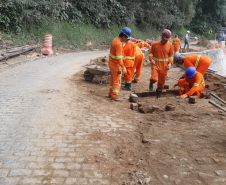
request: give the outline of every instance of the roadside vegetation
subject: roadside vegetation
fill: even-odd
[[[113,37],[117,36],[120,29],[124,26],[128,26],[132,27],[133,33],[133,37],[142,39],[151,38],[158,39],[162,30],[167,28],[184,37],[186,30],[191,30],[194,36],[201,35],[213,39],[215,34],[217,34],[220,26],[225,24],[226,20],[226,0],[219,0],[216,2],[209,0],[187,0],[183,1],[177,0],[148,0],[150,1],[142,0],[138,1],[132,0],[128,1],[122,0],[51,0],[52,1],[42,0],[37,1],[31,0],[2,0],[0,3],[0,32],[2,39],[12,40],[14,44],[31,43],[42,43],[45,34],[52,34],[54,46],[59,47],[64,47],[72,49],[86,49],[93,48],[97,49],[104,48],[109,45]],[[213,30],[213,34],[209,35],[209,30]]]

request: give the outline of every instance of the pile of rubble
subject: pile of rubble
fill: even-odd
[[[109,67],[109,63],[108,65],[109,60],[109,56],[107,54],[106,56],[95,58],[97,59],[91,59],[89,64],[87,64],[87,66],[94,65],[106,67]]]

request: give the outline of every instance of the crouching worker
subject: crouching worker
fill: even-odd
[[[123,62],[123,57],[124,59],[123,52],[123,47],[122,42],[126,42],[128,39],[128,37],[121,32],[118,38],[117,36],[112,42],[109,57],[109,66],[111,74],[111,77],[109,94],[108,98],[110,98],[115,101],[120,102],[123,100],[119,98],[118,97],[121,86],[121,73],[123,72],[124,76],[127,72]]]
[[[192,96],[194,94],[198,97],[202,96],[201,95],[201,93],[205,88],[205,84],[203,76],[200,72],[196,71],[197,70],[193,67],[190,67],[186,69],[185,79],[180,79],[178,83],[179,89],[179,94],[182,99],[189,97],[187,96]]]

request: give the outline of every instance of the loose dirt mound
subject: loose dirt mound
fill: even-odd
[[[205,39],[200,39],[198,43],[196,44],[199,46],[206,47],[207,48],[211,48],[212,44],[209,40]]]
[[[106,56],[101,57],[94,59],[90,60],[90,63],[86,65],[96,65],[105,67],[109,67],[108,63],[109,61],[109,56],[108,55]]]
[[[206,88],[204,92],[207,94],[210,94],[210,92],[213,92],[221,98],[225,100],[226,100],[226,78],[220,76],[215,74],[210,73],[206,73],[204,76],[206,85]]]

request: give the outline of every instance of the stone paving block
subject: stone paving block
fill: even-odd
[[[20,169],[24,168],[26,163],[24,162],[5,162],[2,166],[3,169],[15,169],[19,168]]]
[[[37,157],[35,156],[29,156],[25,157],[22,157],[18,159],[18,161],[29,162],[35,162]]]
[[[51,174],[52,173],[48,170],[34,170],[34,172],[32,176],[47,176]]]
[[[69,176],[75,178],[77,178],[84,177],[84,176],[81,170],[72,170],[68,171],[70,172]]]
[[[65,179],[63,178],[51,178],[50,183],[50,184],[54,184],[61,185],[65,184],[64,181],[65,183]],[[43,182],[44,185],[45,181],[45,179]],[[48,184],[47,182],[46,184]]]
[[[204,165],[207,164],[212,164],[214,162],[213,159],[209,158],[196,158],[197,163],[200,164]]]
[[[0,177],[6,177],[8,173],[9,170],[5,169],[0,169]]]
[[[27,156],[31,153],[28,151],[21,151],[17,152],[14,152],[14,155],[17,156],[24,156],[22,157]]]
[[[12,169],[9,174],[9,176],[30,176],[30,175],[32,171],[33,170],[25,169]]]
[[[31,152],[30,155],[33,156],[45,156],[46,154],[46,152],[42,151],[38,151],[34,152]]]
[[[28,164],[27,167],[27,168],[32,169],[36,169],[45,168],[48,164],[44,162],[32,162]]]
[[[89,182],[96,185],[97,184],[101,184],[108,185],[109,183],[109,181],[107,180],[101,179],[97,179],[93,178],[95,179],[90,179]]]
[[[43,179],[44,178],[36,178],[26,177],[22,180],[21,180],[19,184],[30,184],[28,185],[33,184],[41,184]]]
[[[67,168],[68,169],[70,169],[79,170],[81,167],[82,166],[76,163],[68,163]]]
[[[6,151],[10,149],[10,146],[2,146],[4,145],[0,146],[0,151]]]
[[[13,156],[13,151],[0,151],[0,156]]]
[[[52,163],[51,166],[52,168],[57,169],[64,169],[65,168],[65,164],[61,163]]]
[[[35,151],[40,151],[40,148],[36,147],[26,147],[26,149],[24,150],[32,152]]]
[[[37,157],[36,162],[54,162],[54,157]]]
[[[226,176],[226,170],[219,170],[214,172],[216,173],[216,174],[220,176]]]
[[[54,176],[63,177],[69,177],[69,171],[67,170],[54,170],[53,173]]]
[[[83,178],[67,178],[65,184],[70,184],[77,185],[88,184],[87,179]]]
[[[12,184],[17,184],[20,178],[18,177],[8,177],[4,178],[0,180],[0,184],[5,184],[3,185]]]
[[[61,152],[53,152],[49,155],[51,156],[58,157],[63,157],[67,155],[67,153]]]
[[[75,159],[74,158],[64,157],[56,157],[55,161],[58,162],[64,162],[62,163],[69,162],[74,162]]]

